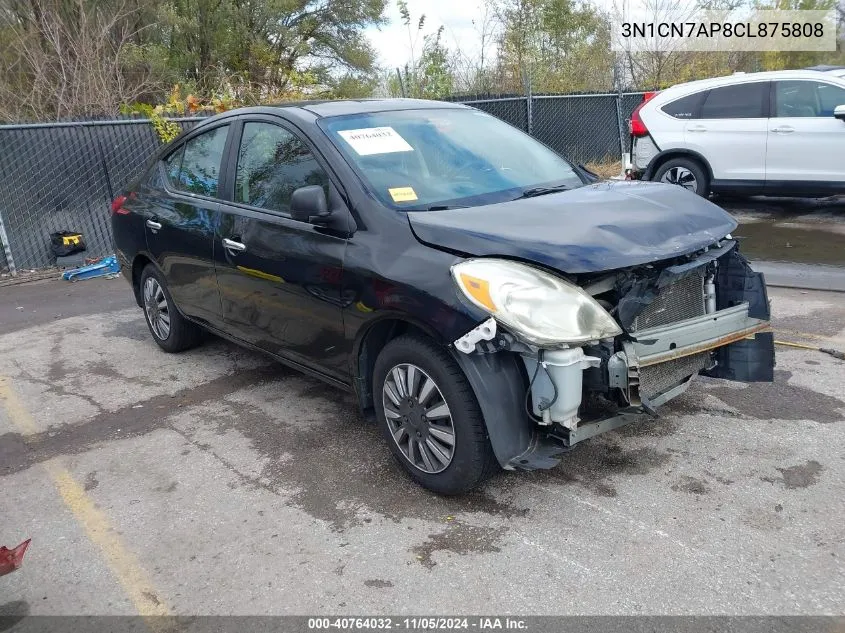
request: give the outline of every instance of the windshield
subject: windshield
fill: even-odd
[[[394,111],[326,118],[319,123],[335,144],[357,168],[375,195],[389,207],[406,210],[421,210],[484,205],[557,190],[582,186],[582,181],[569,163],[538,141],[496,118],[475,109],[442,109]]]

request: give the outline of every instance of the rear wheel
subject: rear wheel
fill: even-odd
[[[706,171],[699,162],[688,158],[674,158],[667,161],[658,168],[652,180],[683,187],[703,197],[707,197],[709,193],[709,181]]]
[[[437,493],[450,495],[463,493],[475,487],[496,470],[497,464],[491,448],[483,418],[472,389],[455,361],[443,350],[432,342],[417,336],[405,335],[390,341],[377,358],[374,370],[373,392],[377,418],[390,449],[398,461],[416,482]]]
[[[148,264],[142,272],[140,283],[143,308],[146,322],[155,342],[165,351],[173,353],[183,351],[197,345],[201,341],[202,330],[195,324],[187,320],[176,308],[162,275],[152,264]]]

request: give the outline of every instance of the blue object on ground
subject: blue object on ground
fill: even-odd
[[[66,271],[62,274],[62,278],[69,281],[73,281],[111,275],[119,273],[120,267],[115,256],[113,255],[105,258],[96,263]]]

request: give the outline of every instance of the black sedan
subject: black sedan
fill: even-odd
[[[539,142],[494,117],[463,105],[413,100],[301,102],[287,106],[240,109],[210,118],[163,148],[143,176],[111,204],[117,254],[156,343],[166,352],[178,352],[200,343],[204,329],[259,351],[356,394],[364,415],[374,414],[397,461],[423,486],[447,495],[467,491],[497,469],[551,468],[576,442],[649,416],[701,374],[745,381],[771,381],[774,358],[765,283],[748,265],[730,234],[736,222],[720,208],[678,187],[653,183],[599,182]]]

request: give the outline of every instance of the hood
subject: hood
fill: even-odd
[[[568,191],[473,208],[408,213],[410,224],[418,240],[430,246],[475,256],[506,256],[539,263],[571,274],[600,272],[650,263],[690,253],[711,245],[735,229],[738,224],[730,215],[714,204],[679,186],[625,181],[599,183]]]

